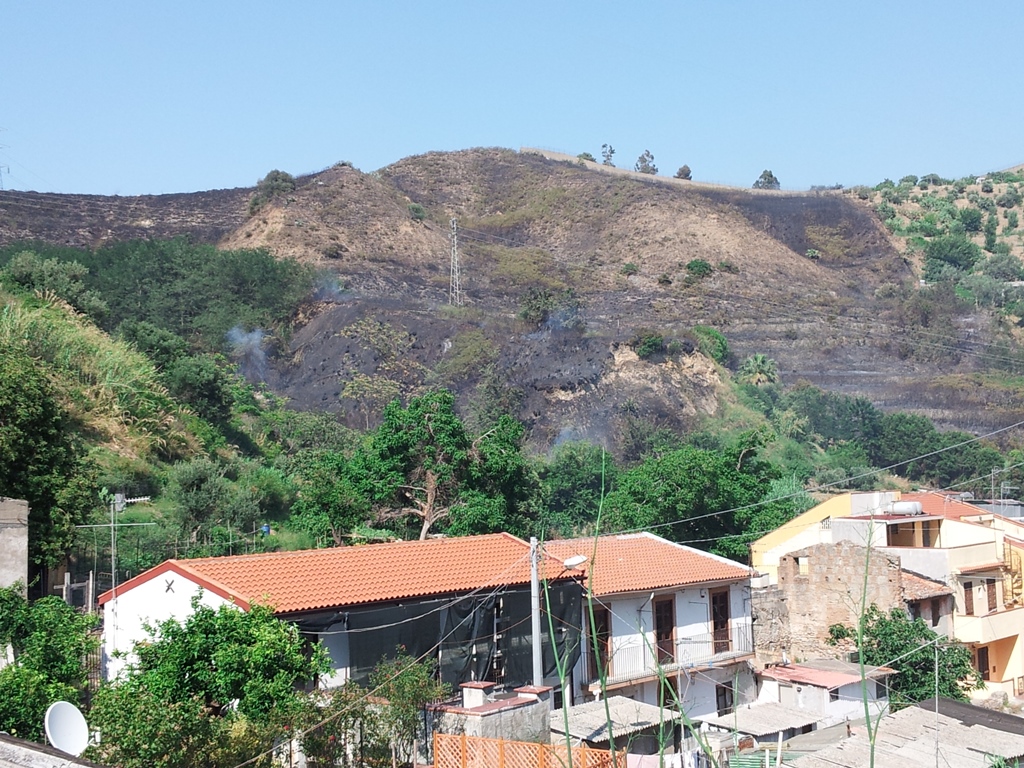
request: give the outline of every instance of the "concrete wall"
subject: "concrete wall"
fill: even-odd
[[[0,497],[0,587],[8,587],[18,582],[27,587],[28,577],[28,520],[29,508],[26,501]]]
[[[755,625],[755,649],[760,663],[781,661],[784,649],[790,660],[839,657],[844,650],[828,644],[828,627],[834,624],[854,625],[860,613],[866,561],[865,549],[845,541],[832,545],[818,545],[805,551],[807,556],[800,562],[792,555],[786,555],[779,561],[778,588],[753,590],[753,611],[757,618]],[[884,610],[903,605],[899,561],[874,550],[870,559],[867,587],[867,604],[875,603]]]

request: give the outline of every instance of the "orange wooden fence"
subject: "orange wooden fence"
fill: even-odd
[[[568,768],[570,764],[567,746],[492,739],[434,732],[434,768]],[[572,748],[571,762],[572,768],[626,768],[626,749],[615,753],[583,746]]]

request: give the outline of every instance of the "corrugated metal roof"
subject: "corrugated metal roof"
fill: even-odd
[[[613,696],[606,699],[573,706],[568,709],[569,723],[568,731],[570,738],[590,742],[608,742],[609,717],[611,721],[613,735],[619,737],[657,726],[662,722],[669,723],[679,719],[680,713],[620,696]],[[550,712],[551,730],[564,737],[566,733],[564,711],[560,709]]]
[[[987,768],[991,763],[991,756],[1002,757],[1010,760],[1024,756],[1024,736],[975,725],[966,725],[957,719],[916,707],[910,707],[885,717],[878,724],[874,768],[934,768],[937,748],[940,764],[966,768]],[[869,764],[870,750],[866,734],[860,729],[853,736],[839,744],[792,761],[793,768],[866,768]]]
[[[758,737],[795,728],[800,728],[824,720],[826,715],[770,702],[771,703],[754,704],[738,707],[731,714],[701,718],[702,722],[724,729]]]

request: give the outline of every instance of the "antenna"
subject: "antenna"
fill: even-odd
[[[461,284],[457,236],[457,219],[452,217],[450,221],[451,227],[450,235],[451,269],[449,297],[449,305],[463,306],[463,296],[461,288]]]
[[[57,701],[50,705],[46,712],[44,720],[44,728],[48,740],[53,747],[72,756],[79,757],[88,745],[88,728],[85,718],[77,707],[67,701]]]

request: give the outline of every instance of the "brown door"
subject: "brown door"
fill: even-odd
[[[594,619],[593,630],[593,639],[588,649],[590,681],[598,680],[609,674],[608,663],[610,652],[610,639],[611,635],[610,622],[610,614],[608,609],[595,606],[593,610]]]
[[[965,615],[974,615],[974,599],[973,582],[969,581],[964,581],[964,611]]]
[[[977,667],[983,681],[988,681],[990,678],[989,655],[989,649],[987,647],[979,647],[977,650]]]
[[[730,639],[730,620],[729,593],[728,589],[711,592],[711,612],[713,636],[713,652],[716,654],[729,652],[731,648]]]
[[[996,582],[993,578],[986,581],[987,593],[987,605],[989,613],[997,610],[997,593]]]
[[[675,625],[674,616],[674,598],[670,597],[665,599],[655,601],[653,608],[654,613],[655,635],[658,663],[671,663],[675,661],[674,644]]]

